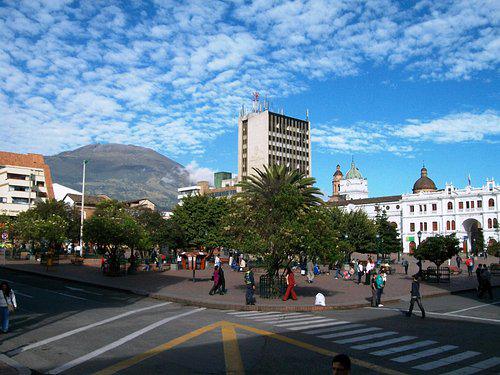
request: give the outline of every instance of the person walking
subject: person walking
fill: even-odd
[[[290,267],[287,267],[286,272],[286,277],[287,289],[285,294],[283,298],[283,301],[287,301],[290,295],[292,295],[291,296],[293,300],[297,300],[297,296],[294,290],[294,288],[296,285],[293,272]]]
[[[246,287],[246,305],[255,305],[255,298],[254,296],[255,284],[253,272],[251,266],[249,266],[247,271],[245,273],[244,279]]]
[[[351,361],[349,357],[345,354],[338,354],[333,357],[332,362],[332,375],[350,375],[351,373]]]
[[[421,311],[422,317],[423,318],[425,318],[425,311],[421,301],[420,286],[420,278],[418,274],[414,274],[416,275],[413,275],[413,279],[411,289],[411,297],[409,310],[406,314],[406,316],[411,317],[415,301],[417,303]]]
[[[377,302],[377,295],[376,280],[376,276],[374,273],[371,278],[371,283],[370,281],[372,296],[371,303],[371,307],[377,307],[376,300]]]
[[[2,324],[1,329],[3,333],[7,333],[9,329],[9,317],[12,312],[17,308],[17,303],[15,295],[13,290],[12,290],[7,282],[3,281],[0,285],[1,292],[0,299],[0,315]]]
[[[377,307],[383,307],[383,305],[381,303],[381,298],[385,284],[382,272],[380,272],[378,276],[377,274],[375,281],[376,287],[376,303]]]
[[[480,275],[482,288],[480,293],[479,294],[479,298],[482,298],[483,293],[487,291],[489,299],[492,300],[493,298],[492,288],[491,281],[491,274],[488,268],[485,264],[483,264],[482,271]]]
[[[364,272],[364,268],[362,262],[360,261],[358,261],[357,270],[358,274],[357,275],[358,285],[362,284],[361,283],[361,280],[363,276]]]
[[[468,276],[472,276],[472,274],[474,266],[474,262],[472,256],[468,257],[465,263],[466,263],[467,268],[468,272]]]
[[[483,288],[482,281],[481,273],[482,271],[482,264],[479,264],[475,271],[478,284],[477,291],[479,296],[481,294],[482,296],[482,286]]]
[[[314,272],[314,262],[313,264],[312,260],[308,260],[306,267],[307,267],[307,279],[308,283],[313,283],[314,277],[315,277]]]
[[[457,268],[460,269],[462,260],[460,256],[461,255],[457,255],[455,261],[456,259]]]
[[[408,273],[408,271],[409,263],[407,259],[403,259],[402,264],[404,268],[405,274],[406,276]]]
[[[218,293],[222,295],[227,293],[227,291],[225,287],[225,277],[223,268],[221,263],[219,267],[219,286]]]
[[[210,291],[209,290],[209,295],[213,295],[218,289],[220,285],[220,278],[219,267],[217,266],[214,267],[213,278],[213,285]]]

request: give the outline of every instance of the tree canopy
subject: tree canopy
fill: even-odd
[[[442,263],[458,254],[460,250],[459,245],[459,240],[455,236],[455,234],[445,236],[439,235],[433,237],[429,237],[422,241],[414,252],[414,256],[419,259],[429,260],[435,264],[439,268]]]
[[[402,243],[396,226],[392,224],[388,221],[386,212],[383,210],[378,212],[375,221],[377,236],[376,240],[377,242],[377,253],[382,254],[386,254],[397,253],[402,251]]]

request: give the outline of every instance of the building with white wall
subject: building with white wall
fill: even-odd
[[[484,185],[480,187],[467,186],[461,189],[456,187],[451,183],[447,183],[444,189],[437,189],[434,182],[429,178],[427,169],[423,167],[421,171],[421,176],[413,186],[412,193],[392,196],[357,199],[346,199],[340,198],[335,193],[330,200],[331,204],[343,207],[349,211],[361,209],[366,212],[369,217],[374,219],[381,210],[386,211],[389,221],[395,224],[402,238],[404,253],[411,253],[418,243],[431,236],[455,234],[459,240],[462,250],[467,253],[471,251],[483,251],[476,248],[478,231],[482,230],[486,244],[490,240],[500,241],[498,226],[500,218],[500,186],[496,185],[494,179],[488,179]],[[334,174],[334,184],[336,178]]]

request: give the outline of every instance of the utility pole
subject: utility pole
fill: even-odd
[[[80,248],[80,255],[83,256],[83,232],[84,212],[84,206],[85,186],[85,181],[86,165],[88,162],[88,160],[84,160],[83,163],[83,167],[82,188],[81,209],[81,213],[80,234],[80,244],[79,242]]]

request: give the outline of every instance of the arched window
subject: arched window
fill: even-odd
[[[446,230],[450,230],[450,221],[447,221],[446,224]]]
[[[453,208],[453,203],[452,202],[448,202],[447,206],[448,210],[452,210]]]
[[[493,223],[491,218],[489,218],[488,221],[488,227],[490,230],[493,226]]]
[[[494,199],[492,198],[491,197],[488,201],[488,207],[493,207],[495,206]]]
[[[493,227],[496,228],[498,227],[498,221],[495,217],[493,220]]]
[[[452,230],[455,230],[456,228],[455,220],[452,220],[451,225]]]

